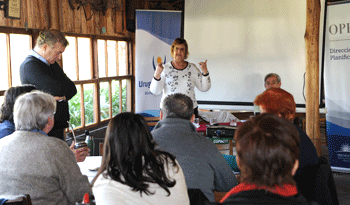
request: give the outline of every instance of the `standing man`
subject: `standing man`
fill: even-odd
[[[70,117],[69,113],[68,102],[77,92],[75,85],[66,75],[61,67],[56,61],[61,59],[66,47],[69,43],[65,36],[61,31],[55,30],[48,30],[46,31],[41,31],[37,39],[35,47],[26,58],[20,67],[20,78],[22,84],[30,84],[35,85],[37,89],[53,95],[57,103],[57,109],[54,118],[54,126],[48,135],[56,137],[65,141],[64,133],[64,129],[68,127],[67,121],[69,121]]]
[[[264,85],[266,89],[268,89],[272,87],[276,88],[280,88],[281,86],[281,79],[279,75],[275,73],[270,73],[266,75],[264,80],[265,84]]]
[[[178,93],[177,93],[166,96],[163,102],[160,114],[161,121],[159,121],[152,132],[154,139],[160,150],[166,151],[174,155],[182,168],[186,179],[186,184],[189,189],[200,189],[209,200],[214,202],[215,200],[213,191],[226,192],[237,185],[236,177],[226,161],[213,142],[209,139],[197,132],[195,127],[192,123],[194,116],[193,103],[190,97],[184,94]]]

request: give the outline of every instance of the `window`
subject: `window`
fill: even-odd
[[[71,117],[70,122],[74,128],[81,127],[86,127],[109,119],[122,111],[131,111],[131,83],[132,77],[128,62],[130,54],[128,48],[128,42],[124,40],[98,39],[91,37],[86,37],[68,36],[69,45],[63,54],[62,60],[63,64],[63,68],[68,77],[75,82],[78,93],[69,101],[70,113]]]
[[[122,111],[132,111],[132,84],[133,74],[130,66],[132,58],[131,49],[131,40],[126,38],[87,36],[80,36],[66,35],[69,43],[62,56],[62,67],[67,75],[75,84],[77,89],[77,93],[69,102],[70,115],[71,117],[70,122],[74,128],[83,128],[99,124],[111,118]],[[21,85],[19,71],[20,65],[27,56],[29,51],[32,47],[32,37],[36,32],[30,30],[26,31],[13,29],[3,29],[0,33],[0,66],[2,73],[0,76],[0,105],[3,103],[5,91],[12,86]]]
[[[3,97],[4,93],[9,87],[21,85],[19,74],[19,68],[21,64],[28,54],[31,48],[31,35],[24,33],[9,33],[4,32],[0,32],[0,66],[1,70],[0,81],[0,105],[2,104],[4,99]]]

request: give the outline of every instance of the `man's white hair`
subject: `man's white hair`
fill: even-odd
[[[53,118],[56,110],[56,102],[53,96],[49,94],[45,93],[41,91],[36,90],[29,93],[25,93],[17,98],[14,107],[14,121],[16,130],[25,130],[30,131],[36,129],[43,130],[48,122],[49,117]]]

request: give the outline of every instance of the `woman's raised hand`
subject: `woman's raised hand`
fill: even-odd
[[[206,75],[208,73],[207,64],[207,60],[204,61],[206,62],[200,62],[199,65],[201,69],[203,74]]]
[[[154,74],[154,78],[159,80],[161,77],[160,76],[163,70],[164,70],[163,63],[161,62],[157,65],[156,70]]]

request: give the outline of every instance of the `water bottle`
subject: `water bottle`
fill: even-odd
[[[90,194],[86,193],[85,192],[84,197],[82,202],[76,202],[76,205],[95,205],[95,201],[93,196],[89,196],[89,195]]]
[[[88,130],[85,130],[85,134],[86,138],[85,141],[87,145],[90,150],[90,156],[93,156],[94,152],[94,141],[92,136],[90,135]]]

